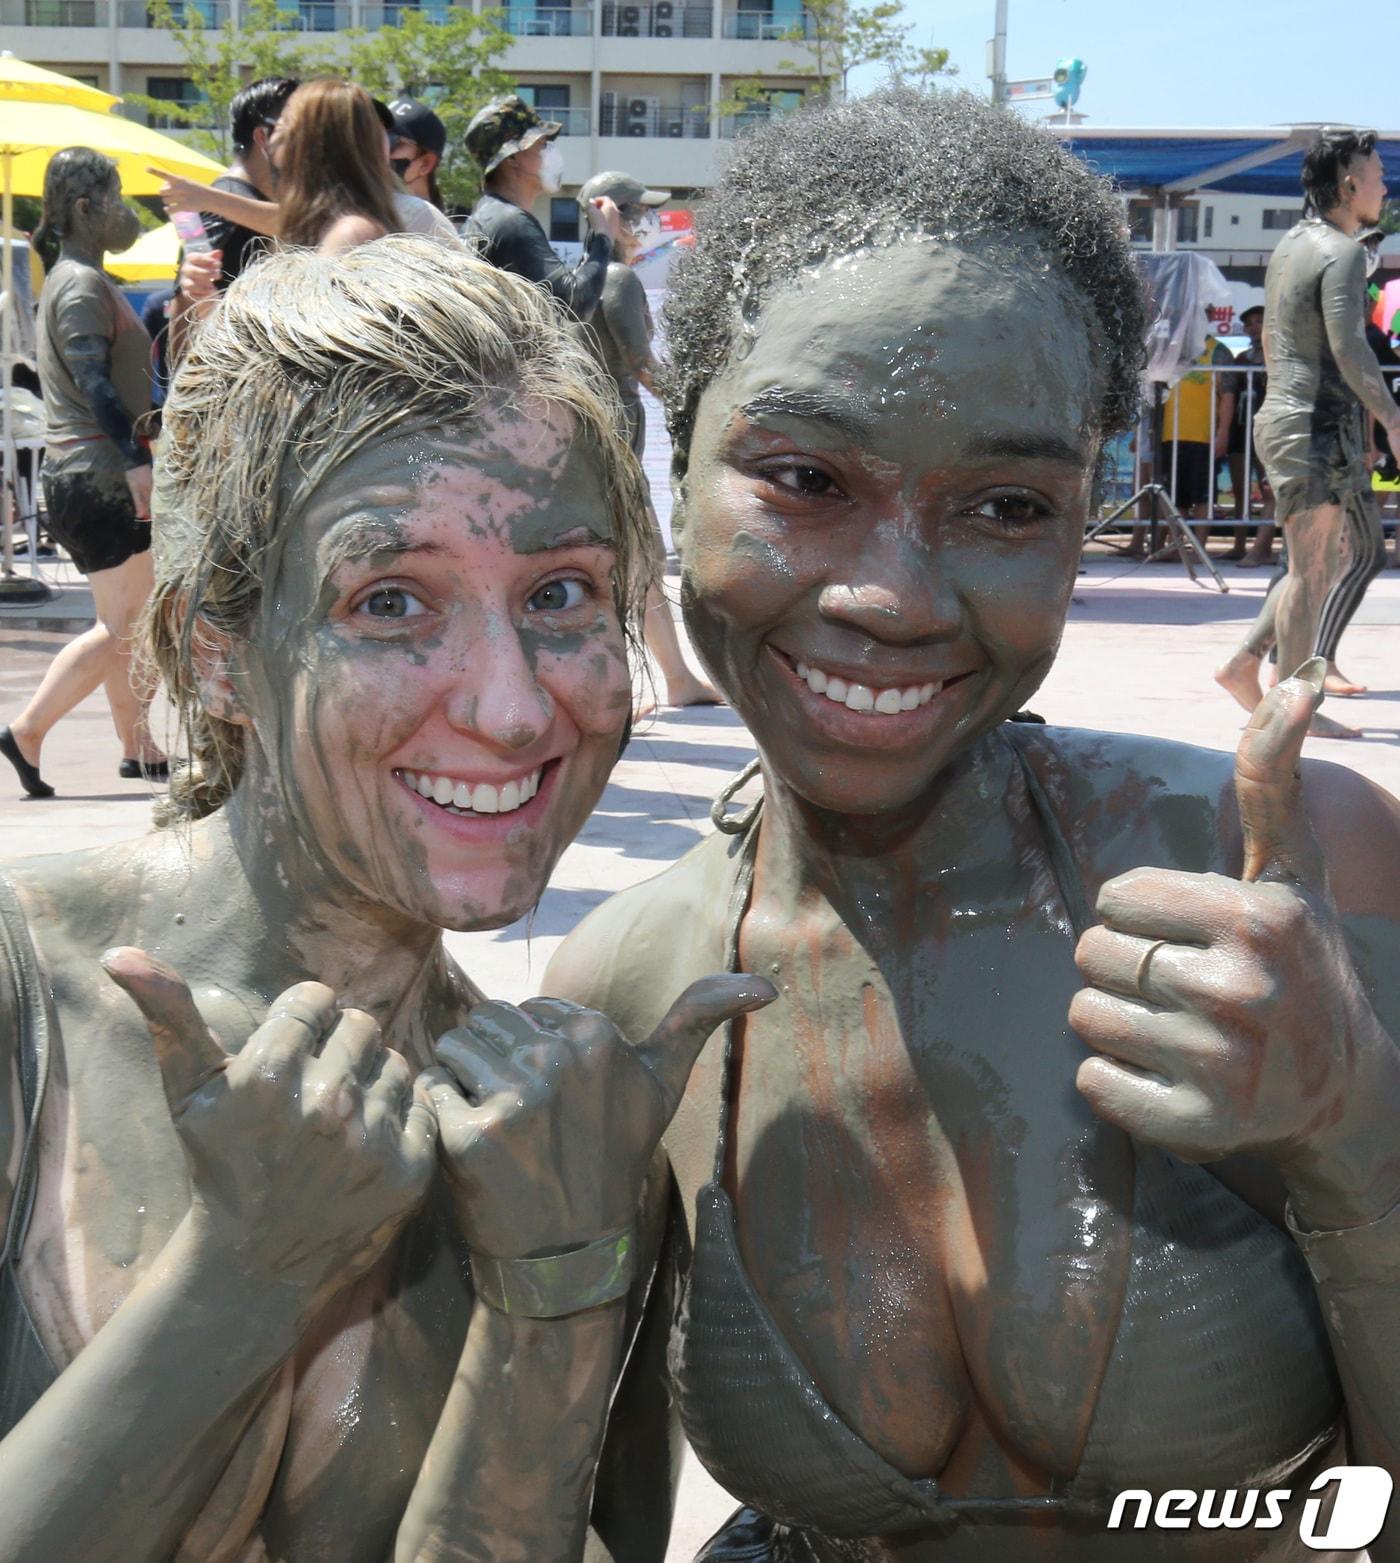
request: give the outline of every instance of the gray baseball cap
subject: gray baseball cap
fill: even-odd
[[[671,192],[647,187],[630,175],[616,170],[595,174],[579,189],[577,200],[581,206],[596,198],[605,197],[611,198],[617,206],[660,206],[671,198]]]

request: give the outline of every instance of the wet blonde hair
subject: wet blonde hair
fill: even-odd
[[[613,589],[626,634],[635,648],[654,565],[644,476],[621,430],[626,426],[614,392],[545,292],[437,240],[392,235],[333,258],[300,251],[276,255],[240,275],[193,339],[165,407],[152,510],[156,581],[143,624],[144,648],[176,711],[190,764],[176,775],[156,822],[198,818],[217,809],[236,789],[244,764],[244,729],[209,712],[202,701],[195,652],[202,625],[232,638],[246,637],[278,567],[283,544],[321,482],[354,452],[385,435],[438,426],[467,427],[483,406],[532,399],[566,411],[601,468],[616,554]]]

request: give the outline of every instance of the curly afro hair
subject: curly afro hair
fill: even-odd
[[[1043,132],[1013,114],[967,94],[895,89],[788,117],[741,139],[726,172],[696,210],[696,249],[678,262],[663,315],[669,349],[664,392],[678,473],[684,473],[700,396],[733,357],[742,333],[754,331],[769,291],[802,269],[910,234],[953,240],[1003,236],[1040,243],[1048,262],[1057,262],[1082,299],[1104,376],[1097,432],[1106,436],[1131,426],[1136,414],[1148,316],[1146,297],[1126,236],[1123,211],[1110,186]]]

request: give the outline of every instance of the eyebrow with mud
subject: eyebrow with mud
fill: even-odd
[[[346,518],[333,529],[323,545],[323,565],[325,574],[330,575],[343,565],[410,553],[439,554],[444,552],[440,544],[415,539],[401,522],[366,516]]]
[[[1088,458],[1084,452],[1058,436],[1017,433],[977,435],[967,443],[966,454],[971,457],[996,457],[1061,463],[1081,469],[1088,465]]]
[[[767,418],[780,417],[822,422],[842,433],[854,443],[868,442],[873,432],[872,426],[847,404],[830,400],[816,393],[774,387],[763,391],[738,408],[739,414],[750,421],[761,422]]]

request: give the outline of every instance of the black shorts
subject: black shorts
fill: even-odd
[[[1173,494],[1178,510],[1186,511],[1206,503],[1211,494],[1215,460],[1213,446],[1204,442],[1186,441],[1168,442],[1162,448],[1161,480],[1164,486]],[[1175,461],[1175,485],[1173,489],[1173,471]]]
[[[151,547],[150,521],[138,520],[123,466],[116,460],[83,461],[66,455],[46,458],[41,474],[50,537],[68,552],[77,568],[86,576],[117,567]]]

